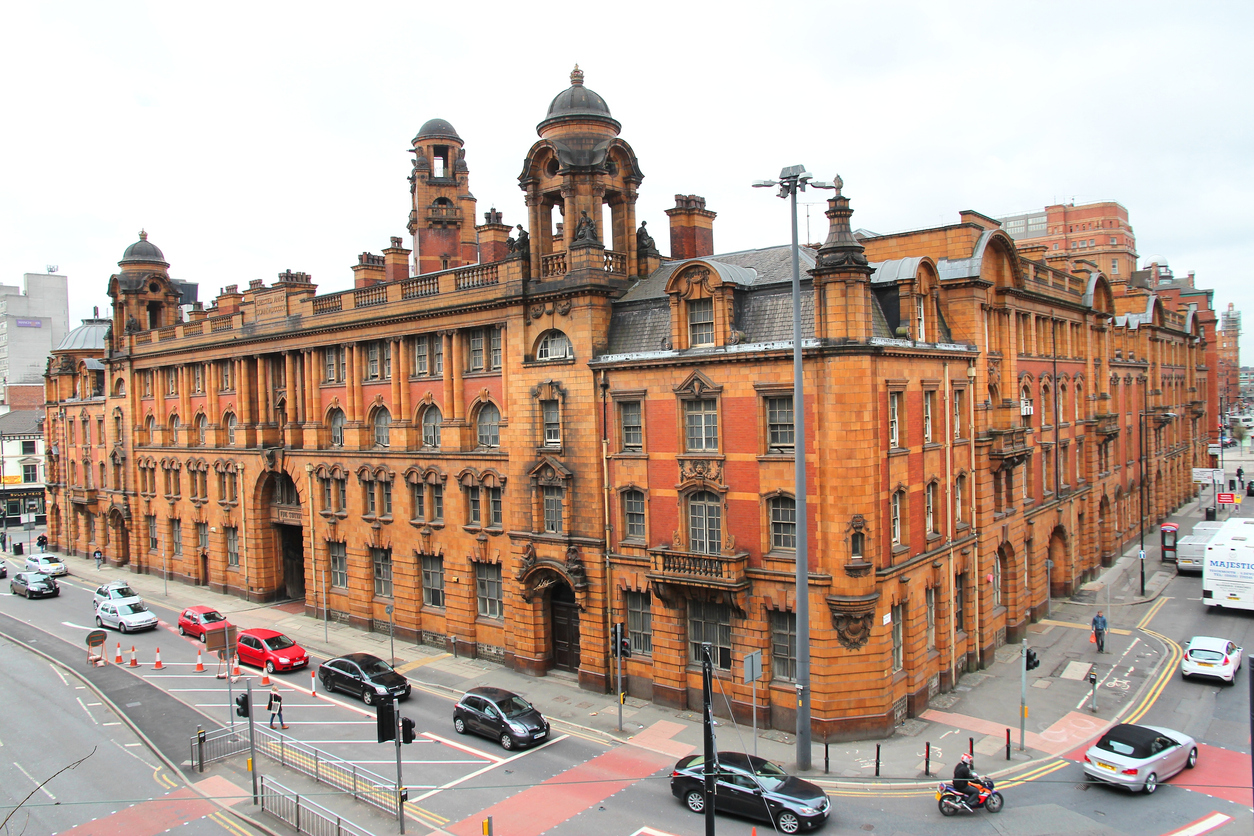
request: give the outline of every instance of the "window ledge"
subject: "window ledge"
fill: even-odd
[[[930,450],[942,448],[942,444],[940,442],[931,441],[923,443],[923,448],[925,451]]]
[[[795,450],[771,450],[757,456],[758,461],[770,461],[791,462],[795,462]]]
[[[902,456],[908,454],[911,450],[907,447],[893,447],[888,450],[887,455],[890,457]]]
[[[892,547],[892,555],[895,557],[901,554],[907,553],[909,550],[909,546],[905,544],[897,544]]]
[[[625,450],[611,454],[610,459],[637,459],[644,460],[648,458],[648,454],[640,450]]]

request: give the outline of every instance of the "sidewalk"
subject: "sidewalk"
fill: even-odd
[[[994,663],[985,670],[963,675],[952,692],[937,695],[922,716],[906,720],[889,739],[830,744],[830,774],[824,775],[824,742],[815,738],[809,777],[848,783],[875,779],[877,750],[880,780],[900,784],[931,783],[936,779],[924,774],[926,745],[931,744],[930,776],[949,775],[958,754],[973,745],[978,769],[991,773],[1072,751],[1111,722],[1119,707],[1106,699],[1096,714],[1076,710],[1077,694],[1087,694],[1088,685],[1068,673],[1068,664],[1112,663],[1116,655],[1098,656],[1089,641],[1088,623],[1100,605],[1112,627],[1107,649],[1116,654],[1126,647],[1147,607],[1176,575],[1174,565],[1161,563],[1158,530],[1146,530],[1146,593],[1141,596],[1136,542],[1115,564],[1069,599],[1054,599],[1050,617],[1029,627],[1029,645],[1040,655],[1041,667],[1029,674],[1026,750],[1019,752],[1020,646],[1000,647]],[[673,710],[630,697],[623,707],[623,732],[617,730],[618,706],[614,696],[581,690],[574,675],[557,672],[534,678],[488,661],[454,657],[436,648],[397,641],[394,664],[416,683],[454,699],[474,685],[489,684],[522,693],[556,723],[601,740],[626,740],[677,757],[702,748],[701,712]],[[72,576],[89,585],[124,578],[141,596],[177,609],[200,603],[216,607],[240,627],[266,627],[284,632],[313,653],[327,657],[362,650],[388,659],[391,654],[389,636],[304,616],[302,605],[258,605],[202,588],[171,581],[165,596],[163,579],[109,566],[96,571],[91,558],[67,557]],[[792,769],[796,759],[793,735],[782,731],[758,729],[757,754]],[[716,732],[720,748],[753,749],[752,729],[721,718]],[[1168,519],[1179,524],[1181,537],[1203,518],[1211,496],[1208,490],[1200,501],[1189,502]],[[1250,470],[1254,455],[1228,451],[1224,462],[1230,474],[1241,464]],[[1006,730],[1011,729],[1011,761],[1006,761]],[[1253,500],[1233,514],[1254,515]],[[1131,694],[1124,705],[1135,705],[1140,694]]]

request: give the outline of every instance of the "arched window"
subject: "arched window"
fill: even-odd
[[[332,447],[341,447],[344,443],[344,437],[345,415],[342,410],[336,408],[331,410],[328,421],[330,429],[330,442]]]
[[[478,414],[478,444],[482,447],[500,447],[499,431],[500,415],[499,409],[495,405],[488,403],[481,407]]]
[[[536,360],[551,360],[574,359],[573,347],[569,339],[563,332],[554,330],[544,333],[537,347]]]
[[[232,445],[235,443],[236,435],[236,428],[237,424],[236,419],[233,413],[227,413],[224,423],[226,428],[227,443]]]
[[[1073,403],[1074,409],[1074,421],[1077,423],[1083,419],[1084,415],[1082,404],[1083,395],[1082,384],[1076,382],[1074,388],[1074,399]]]
[[[440,438],[440,430],[442,422],[442,415],[438,407],[430,406],[424,412],[422,418],[422,428],[423,446],[430,448],[439,448],[441,443]]]
[[[771,549],[778,549],[795,550],[797,546],[797,514],[795,498],[784,496],[777,496],[768,500],[768,507],[770,516],[771,538]]]
[[[199,414],[195,421],[195,427],[197,444],[203,447],[206,443],[207,429],[207,420],[204,414]]]
[[[150,445],[155,444],[155,419],[150,415],[145,422],[145,433],[147,442],[146,443]]]
[[[176,415],[172,415],[169,421],[169,441],[168,443],[172,445],[177,444],[178,438],[178,434],[181,424],[179,417]]]
[[[389,442],[390,423],[391,421],[390,412],[385,408],[379,408],[375,413],[373,418],[374,440],[374,445],[381,447],[389,447]]]
[[[646,537],[645,499],[643,492],[635,489],[623,493],[624,532],[626,539],[644,541]]]
[[[1025,384],[1021,389],[1020,396],[1020,400],[1021,426],[1028,427],[1031,425],[1031,417],[1033,413],[1033,402],[1031,390],[1029,386]]]
[[[721,550],[721,502],[718,496],[708,491],[693,494],[688,503],[689,529],[689,551],[710,554],[719,554]]]

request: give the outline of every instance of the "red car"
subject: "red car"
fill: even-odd
[[[207,631],[231,628],[230,624],[223,615],[212,607],[204,606],[195,606],[186,609],[180,613],[178,621],[178,630],[181,635],[189,635],[197,638],[202,642],[206,642],[206,635]]]
[[[274,630],[257,628],[242,631],[238,634],[237,647],[238,656],[241,663],[256,667],[264,667],[269,674],[278,671],[290,671],[306,666],[309,662],[309,654],[285,635]]]

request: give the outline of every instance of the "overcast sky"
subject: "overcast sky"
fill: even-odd
[[[785,202],[749,184],[799,162],[824,179],[841,174],[857,226],[884,233],[957,222],[960,209],[1001,217],[1058,202],[1116,200],[1128,209],[1142,260],[1161,255],[1179,276],[1196,270],[1198,286],[1213,288],[1216,309],[1232,303],[1246,314],[1242,361],[1254,365],[1254,287],[1247,262],[1254,253],[1251,31],[1254,3],[961,2],[623,3],[6,3],[0,10],[0,113],[0,283],[13,285],[53,263],[69,277],[71,322],[108,308],[107,281],[141,227],[164,252],[174,277],[197,283],[206,305],[228,284],[271,283],[283,269],[309,272],[323,293],[349,288],[358,252],[380,252],[394,234],[407,239],[409,140],[432,116],[450,120],[464,140],[479,217],[494,204],[510,225],[527,219],[517,176],[551,98],[566,88],[575,62],[586,72],[586,85],[605,98],[646,174],[636,211],[667,250],[667,209],[677,193],[703,195],[714,212],[716,251],[785,244],[789,235]],[[810,220],[809,240],[824,238],[822,193],[808,192]]]

